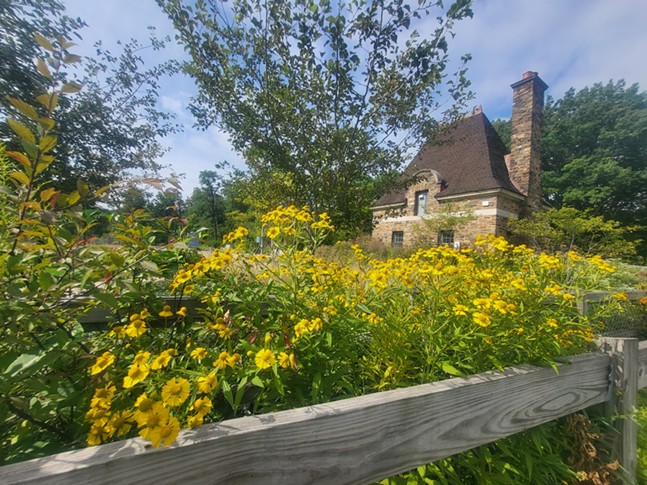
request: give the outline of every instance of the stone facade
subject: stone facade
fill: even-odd
[[[515,197],[511,194],[497,193],[489,194],[485,193],[471,196],[453,198],[448,200],[439,200],[434,198],[429,202],[427,215],[421,216],[414,215],[414,204],[407,203],[410,200],[415,200],[414,193],[420,190],[425,190],[420,186],[414,186],[407,193],[407,202],[404,206],[374,210],[375,225],[372,236],[373,239],[385,245],[392,245],[393,232],[403,232],[403,246],[412,246],[420,244],[429,245],[434,245],[438,243],[438,236],[430,235],[428,231],[424,231],[424,219],[431,219],[441,206],[448,203],[452,203],[461,211],[470,211],[475,218],[467,223],[454,228],[446,228],[454,231],[454,241],[464,245],[473,242],[479,234],[490,234],[506,236],[509,221],[518,217],[523,201],[521,197]]]

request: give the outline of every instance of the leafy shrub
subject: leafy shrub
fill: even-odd
[[[104,350],[90,368],[95,390],[86,416],[90,426],[89,445],[138,434],[158,446],[172,443],[181,428],[247,413],[267,412],[526,363],[553,365],[557,358],[589,350],[602,313],[616,309],[621,296],[584,318],[575,305],[580,294],[598,285],[613,268],[599,257],[585,258],[573,253],[551,257],[494,237],[481,238],[472,249],[455,250],[446,246],[419,251],[408,257],[382,261],[368,258],[357,245],[348,261],[339,262],[315,256],[315,250],[332,228],[325,213],[318,217],[305,209],[279,207],[262,218],[273,244],[271,254],[249,254],[245,248],[247,229],[240,228],[225,237],[226,246],[178,272],[170,288],[175,292],[202,301],[201,317],[190,322],[186,309],[165,308],[155,316],[143,308],[104,337]]]
[[[85,313],[97,305],[109,306],[118,320],[122,312],[127,314],[167,286],[167,282],[161,284],[157,266],[149,261],[154,253],[165,253],[166,247],[156,248],[151,245],[155,232],[141,215],[135,214],[115,223],[113,237],[121,243],[117,245],[93,245],[92,229],[97,222],[95,212],[84,210],[84,204],[96,200],[108,191],[108,187],[93,191],[81,180],[73,192],[65,193],[52,186],[49,171],[55,160],[56,141],[54,111],[60,96],[80,90],[79,84],[62,82],[60,68],[79,57],[67,54],[68,43],[62,38],[53,43],[36,34],[37,41],[49,52],[47,59],[38,60],[38,70],[50,83],[50,91],[37,97],[37,107],[20,99],[8,98],[20,116],[6,120],[25,150],[5,152],[0,146],[0,320],[3,324],[0,328],[0,462],[7,462],[59,451],[83,443],[85,434],[83,405],[89,384],[87,361],[94,359],[95,339],[80,323]]]

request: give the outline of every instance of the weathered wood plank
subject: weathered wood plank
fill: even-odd
[[[86,329],[95,330],[102,330],[106,328],[106,324],[112,321],[114,315],[114,311],[108,308],[102,306],[98,306],[88,310],[87,312],[79,316],[78,320]],[[171,305],[173,309],[177,309],[182,306],[186,306],[188,310],[188,317],[193,318],[198,316],[198,309],[204,306],[200,301],[194,298],[183,297],[181,300],[177,297],[173,296],[160,296],[159,299],[165,304]],[[71,305],[83,305],[85,299],[72,300]]]
[[[642,389],[647,387],[647,340],[639,341],[638,360],[638,389]]]
[[[284,484],[355,484],[368,483],[521,431],[604,401],[607,397],[610,357],[606,354],[594,353],[572,358],[570,364],[560,365],[558,375],[552,369],[526,366],[375,394],[293,410],[231,420],[182,432],[177,444],[165,449],[148,449],[142,440],[132,439],[7,466],[0,468],[0,483],[91,483],[95,484],[136,483]]]
[[[614,422],[618,433],[613,449],[613,458],[618,459],[626,474],[625,481],[630,484],[635,482],[637,466],[637,439],[638,431],[636,422],[632,418],[632,414],[637,402],[639,355],[639,340],[631,338],[614,338],[606,337],[600,339],[600,349],[610,354],[613,374],[610,405],[607,412],[609,418],[616,418]]]
[[[592,292],[586,293],[583,297],[583,301],[589,301],[593,302],[598,301],[603,301],[609,299],[612,292],[608,292]],[[647,296],[647,292],[640,290],[628,290],[624,292],[630,301],[637,301],[646,296]]]

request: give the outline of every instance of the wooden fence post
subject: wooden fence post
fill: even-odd
[[[637,402],[639,351],[639,340],[634,338],[617,338],[603,337],[598,340],[600,348],[611,356],[611,378],[609,394],[609,399],[605,408],[605,413],[608,418],[616,418],[615,425],[618,435],[615,440],[613,450],[613,459],[617,459],[625,471],[625,482],[632,484],[636,482],[637,448],[637,425],[632,418],[632,414]]]

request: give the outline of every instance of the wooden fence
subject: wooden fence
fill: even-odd
[[[113,485],[117,483],[193,483],[230,484],[273,483],[362,484],[369,483],[519,432],[594,405],[603,405],[609,415],[623,415],[617,422],[620,433],[616,453],[626,471],[626,482],[631,484],[635,477],[637,428],[628,416],[636,401],[637,389],[647,387],[647,343],[630,338],[604,338],[599,341],[601,351],[572,357],[568,363],[559,365],[559,371],[526,365],[491,372],[286,411],[234,419],[183,431],[172,447],[156,449],[137,438],[0,467],[0,483],[92,483]]]

